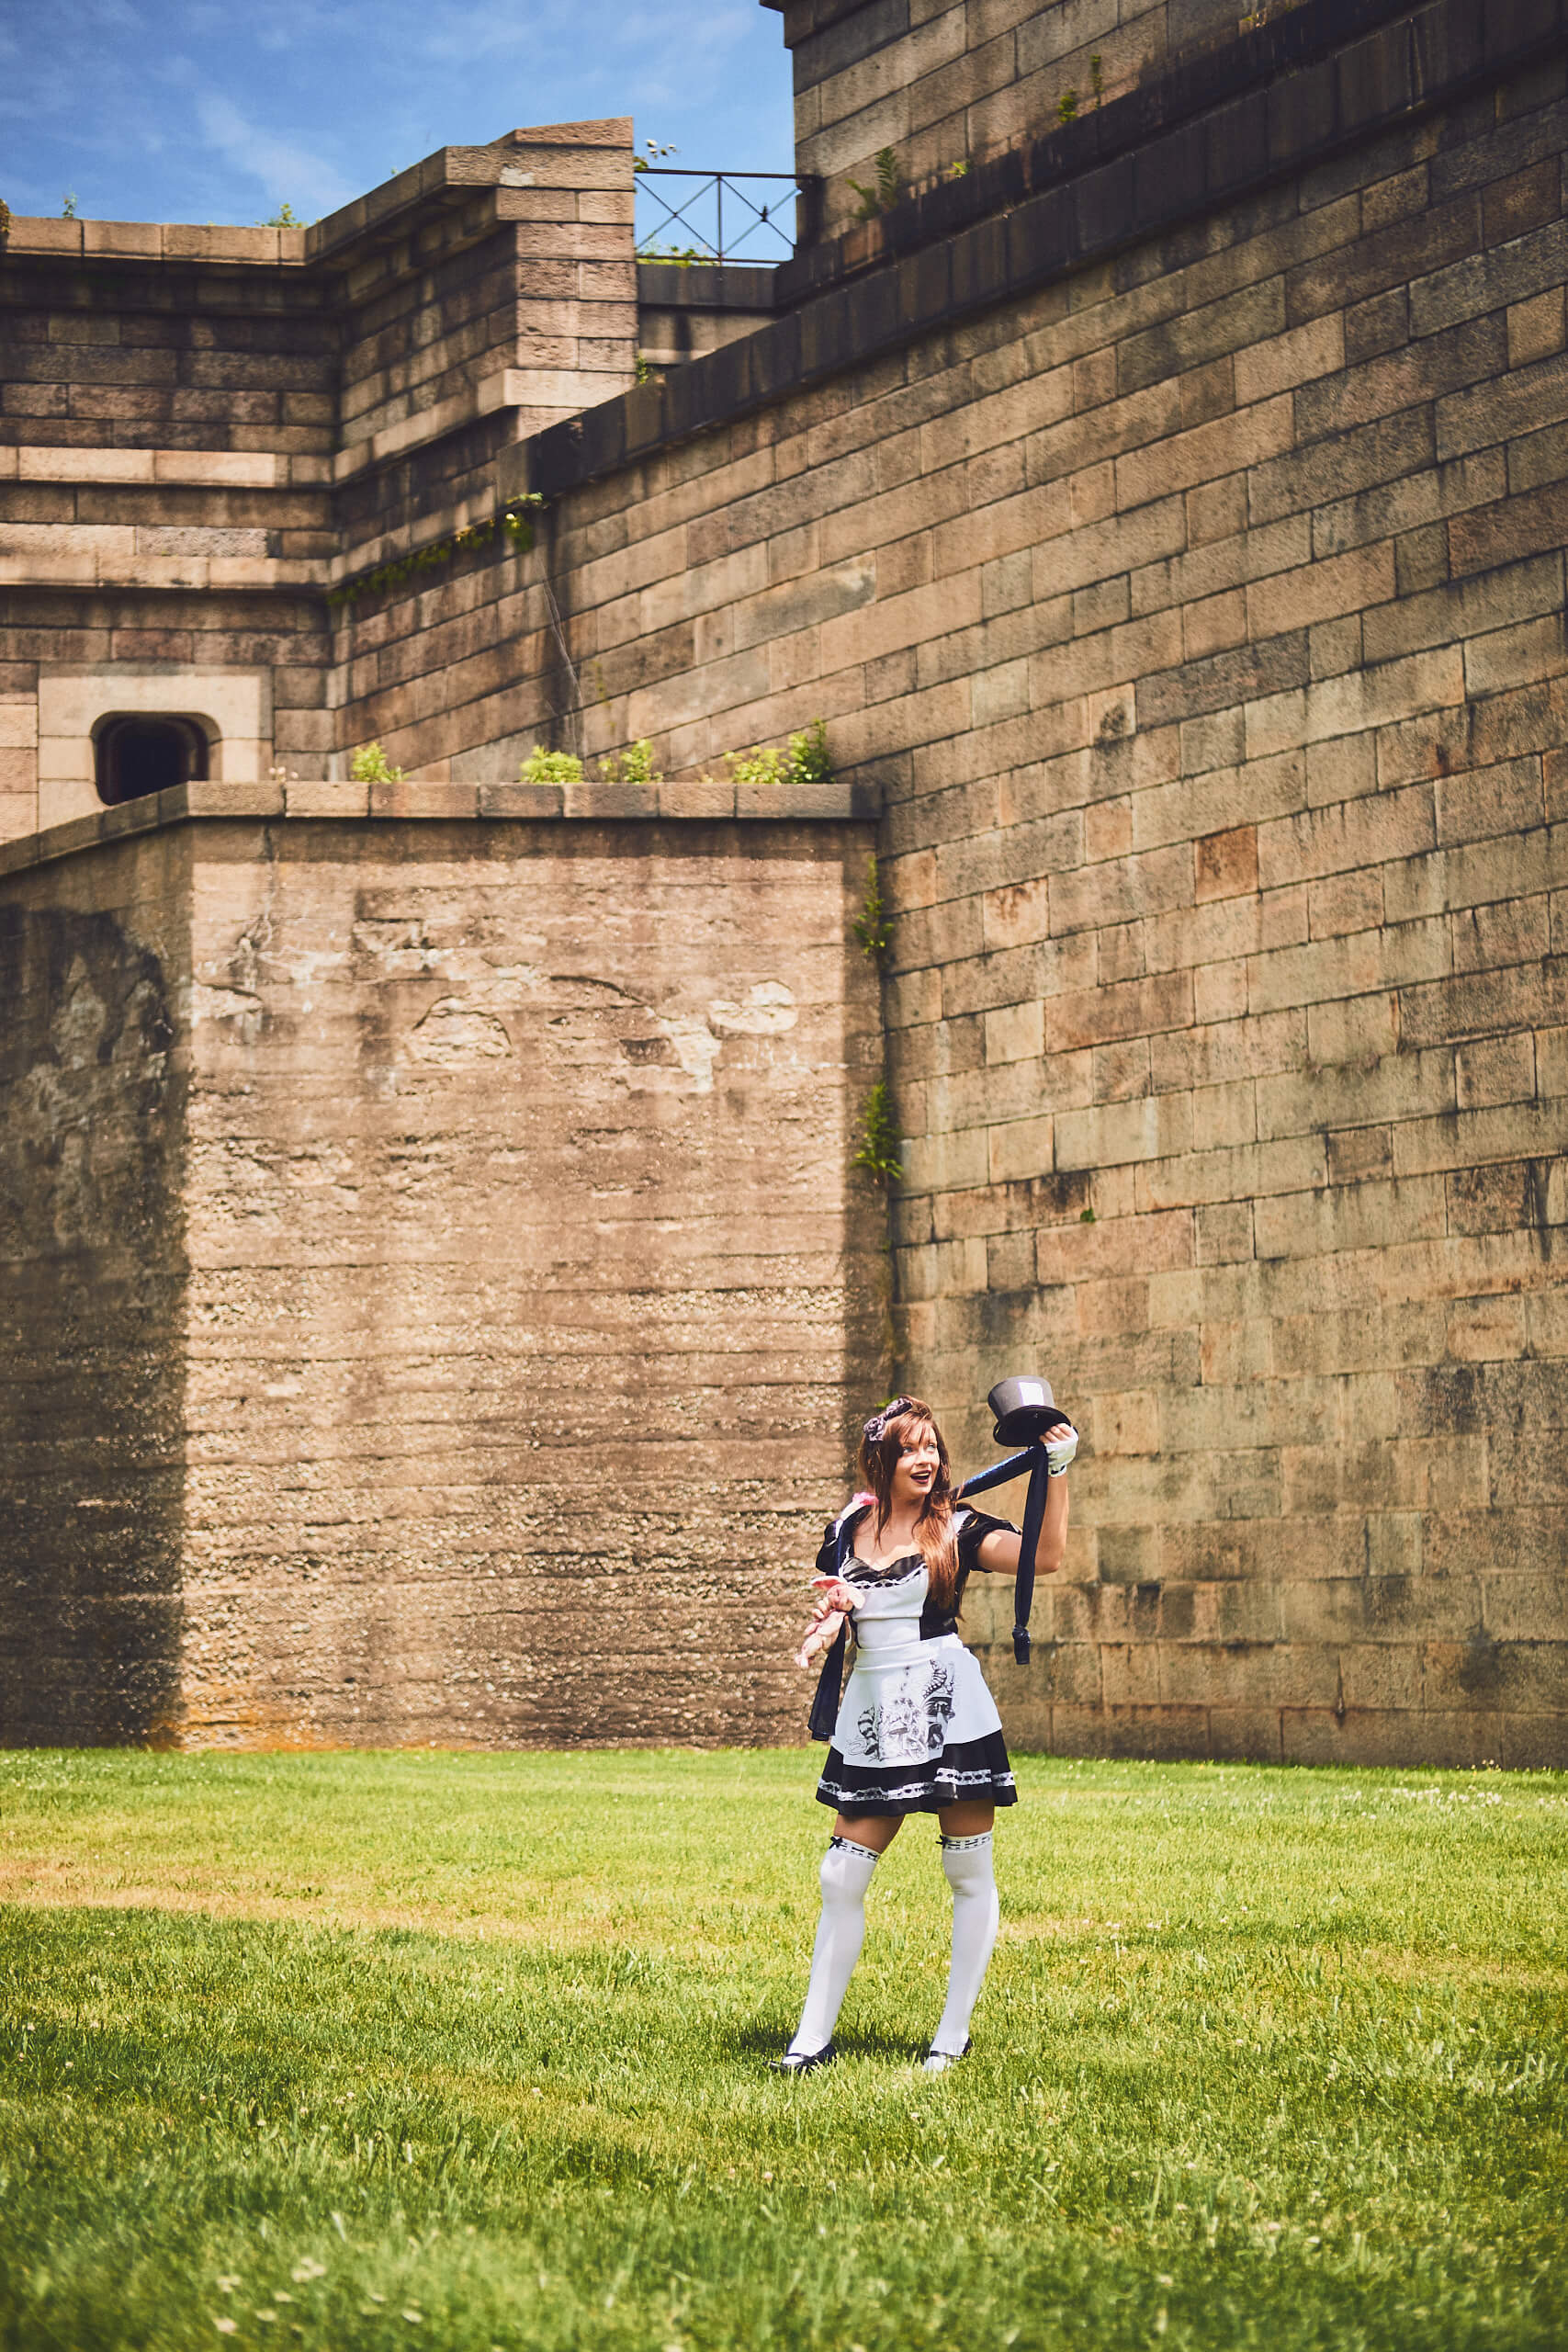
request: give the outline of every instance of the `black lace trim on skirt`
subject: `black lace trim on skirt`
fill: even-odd
[[[818,1801],[847,1814],[933,1813],[961,1802],[982,1802],[1003,1807],[1017,1803],[1017,1791],[1002,1734],[998,1730],[976,1740],[946,1745],[939,1756],[916,1763],[886,1767],[847,1765],[836,1744],[830,1747],[817,1790]]]

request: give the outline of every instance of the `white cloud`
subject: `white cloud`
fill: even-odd
[[[204,144],[219,153],[232,168],[249,175],[276,204],[288,200],[303,218],[327,213],[352,200],[357,191],[315,151],[277,137],[250,121],[231,99],[208,91],[195,98],[196,117]]]

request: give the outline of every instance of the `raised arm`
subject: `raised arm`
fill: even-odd
[[[1042,1440],[1050,1471],[1043,1515],[1035,1552],[1035,1574],[1055,1574],[1062,1567],[1066,1554],[1069,1512],[1066,1470],[1076,1453],[1078,1435],[1069,1423],[1052,1428]],[[998,1530],[987,1532],[978,1545],[978,1565],[988,1573],[1016,1576],[1019,1570],[1023,1537],[1019,1533]]]
[[[1052,1477],[1047,1492],[1044,1514],[1036,1550],[1035,1566],[1037,1575],[1055,1574],[1065,1560],[1069,1517],[1067,1482],[1065,1476]],[[991,1531],[983,1537],[978,1547],[978,1562],[984,1571],[1007,1576],[1017,1576],[1022,1542],[1021,1534],[1008,1531]]]

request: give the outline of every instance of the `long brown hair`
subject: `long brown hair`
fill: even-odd
[[[925,1431],[930,1430],[938,1453],[938,1468],[915,1525],[915,1539],[927,1566],[931,1597],[944,1610],[952,1606],[958,1586],[958,1559],[949,1456],[931,1408],[914,1396],[899,1396],[864,1423],[858,1457],[860,1475],[874,1498],[875,1532],[879,1535],[890,1512],[893,1477],[901,1454]]]

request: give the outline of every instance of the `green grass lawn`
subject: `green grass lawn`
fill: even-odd
[[[0,2344],[10,2346],[648,2347],[797,2346],[833,2352],[1020,2346],[1562,2346],[1568,2344],[1565,1985],[1568,1778],[1021,1762],[1021,1802],[998,1833],[1004,1927],[965,2067],[933,2081],[913,2064],[942,2006],[948,1907],[931,1824],[911,1824],[879,1871],[835,2069],[794,2084],[764,2071],[792,2028],[805,1980],[827,1816],[811,1801],[817,1753],[169,1757],[102,1753],[0,1755]]]

